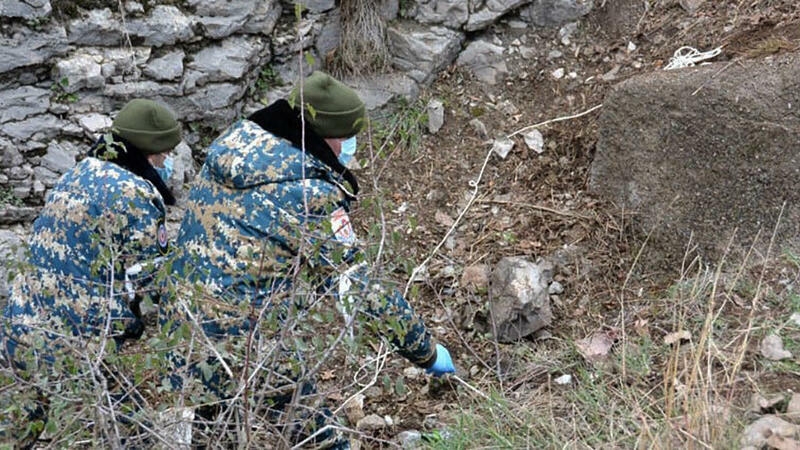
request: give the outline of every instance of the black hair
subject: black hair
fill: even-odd
[[[138,176],[151,182],[156,188],[161,195],[166,205],[175,205],[176,199],[167,185],[146,157],[142,151],[128,141],[113,132],[109,143],[109,135],[102,135],[95,143],[89,151],[88,155],[100,159],[114,163]]]
[[[278,137],[288,140],[297,148],[303,148],[302,142],[303,130],[299,109],[291,107],[287,100],[281,99],[266,107],[261,109],[250,115],[248,119]],[[343,165],[325,140],[314,131],[307,120],[305,126],[305,150],[332,169],[351,185],[354,195],[358,194],[359,188],[355,175]]]

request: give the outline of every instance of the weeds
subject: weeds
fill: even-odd
[[[11,186],[4,186],[0,188],[0,205],[6,205],[19,207],[24,205],[23,200],[16,196]]]
[[[253,93],[263,105],[267,103],[267,92],[273,88],[283,86],[285,82],[271,65],[266,65],[260,70],[255,84]]]
[[[71,93],[66,90],[69,85],[69,80],[65,77],[55,82],[51,87],[51,98],[54,102],[63,103],[75,103],[78,99],[77,93]]]
[[[606,359],[592,362],[584,361],[571,350],[571,337],[548,345],[532,344],[528,352],[514,357],[518,372],[526,372],[526,368],[541,367],[541,361],[547,361],[550,375],[540,378],[525,390],[498,390],[498,386],[509,385],[498,380],[483,378],[479,387],[491,397],[490,401],[471,394],[474,401],[463,404],[463,398],[472,391],[461,389],[462,406],[452,413],[450,447],[435,443],[426,444],[427,448],[645,448],[659,449],[682,448],[736,448],[746,419],[754,384],[764,374],[789,381],[800,373],[797,363],[791,360],[759,362],[750,343],[757,343],[776,322],[786,326],[779,329],[789,350],[796,355],[798,330],[783,314],[779,318],[760,308],[767,290],[760,280],[764,273],[745,270],[748,261],[736,264],[723,260],[714,268],[693,260],[660,299],[647,300],[648,318],[617,343]],[[563,373],[571,373],[573,382],[567,385],[557,385],[551,380]],[[687,331],[689,339],[665,340],[666,335],[679,330]],[[744,314],[735,314],[742,291],[747,293]],[[786,309],[795,310],[798,296],[790,294],[785,302]],[[512,349],[500,348],[503,355]]]
[[[421,98],[411,103],[401,98],[392,114],[385,116],[374,121],[369,143],[377,150],[374,158],[391,158],[395,152],[409,152],[413,155],[417,154],[427,123],[428,117],[424,102]]]

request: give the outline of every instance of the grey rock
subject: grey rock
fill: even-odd
[[[466,31],[473,31],[482,30],[497,21],[497,19],[511,11],[531,2],[531,0],[487,0],[482,8],[474,12],[470,16],[465,28]]]
[[[176,7],[169,5],[157,5],[151,12],[148,18],[135,19],[128,22],[128,30],[131,35],[139,37],[143,39],[143,45],[158,47],[166,45],[172,45],[178,42],[184,42],[190,40],[194,37],[194,33],[192,29],[192,20],[185,15]]]
[[[772,437],[787,438],[796,438],[800,430],[800,426],[793,424],[773,415],[768,415],[761,418],[746,427],[743,431],[741,439],[742,448],[748,448],[759,449],[767,446],[767,439]]]
[[[558,33],[561,43],[566,46],[570,45],[572,36],[577,32],[578,28],[578,22],[571,22],[566,24],[560,28]]]
[[[429,29],[422,29],[406,22],[393,25],[387,28],[387,38],[390,50],[393,55],[393,61],[396,67],[407,72],[410,77],[421,84],[428,84],[432,79],[434,74],[452,62],[457,55],[465,38],[462,33],[442,27],[433,27]]]
[[[93,136],[110,128],[112,124],[112,120],[108,115],[97,113],[90,113],[83,115],[77,115],[76,117],[80,126],[91,136]]]
[[[116,46],[123,42],[124,35],[122,21],[116,18],[110,8],[90,10],[84,17],[74,19],[69,22],[69,26],[68,41],[73,44],[88,46]]]
[[[241,30],[247,21],[248,16],[240,16],[235,18],[223,17],[200,17],[196,20],[201,24],[204,31],[204,35],[212,39],[219,39],[227,37]]]
[[[552,279],[552,266],[548,263],[535,264],[521,257],[507,257],[500,260],[492,272],[490,280],[490,320],[494,321],[498,342],[513,342],[531,334],[549,325],[552,320],[552,314],[548,292],[548,287]]]
[[[241,0],[233,2],[224,0],[201,1],[191,0],[187,2],[190,7],[194,8],[197,15],[197,20],[203,27],[205,31],[205,35],[213,39],[220,39],[231,35],[241,30],[252,14],[258,2],[255,0]]]
[[[34,167],[34,182],[40,185],[45,188],[50,188],[54,186],[57,182],[61,175],[51,170],[41,166],[36,166],[38,167]],[[37,193],[36,187],[34,187],[34,194],[39,194],[44,192]]]
[[[564,292],[564,288],[562,284],[558,281],[554,281],[549,285],[548,292],[551,295],[559,295],[563,293]]]
[[[272,37],[271,42],[274,54],[277,55],[295,60],[298,51],[307,49],[314,45],[314,41],[323,25],[322,21],[306,20],[302,20],[297,27],[278,27]]]
[[[10,31],[0,36],[0,74],[17,68],[44,63],[52,58],[66,54],[70,48],[66,41],[66,33],[63,26],[52,25],[41,31],[34,31],[18,25],[13,25]]]
[[[394,20],[399,16],[400,6],[400,0],[379,0],[380,4],[378,10],[381,17],[387,22]]]
[[[233,2],[229,0],[187,0],[185,3],[192,8],[197,16],[224,17],[228,18],[233,17],[245,16],[251,14],[259,1],[257,0],[240,0]],[[263,3],[270,3],[270,1],[266,1]]]
[[[172,152],[172,156],[174,160],[174,172],[168,183],[170,187],[178,200],[184,198],[187,192],[186,184],[192,181],[198,172],[192,155],[192,149],[184,142],[180,142]]]
[[[84,88],[94,89],[101,88],[105,85],[105,78],[102,74],[101,67],[92,56],[85,54],[77,54],[57,62],[53,72],[55,80],[61,83],[61,87],[65,92],[72,93],[76,92]],[[66,83],[62,82],[64,79]]]
[[[3,0],[0,4],[0,16],[5,17],[15,17],[29,19],[41,18],[50,15],[52,8],[49,0]]]
[[[156,80],[174,80],[180,78],[184,70],[183,60],[186,54],[181,50],[166,54],[160,58],[156,58],[149,62],[143,71],[145,75]]]
[[[468,67],[478,80],[489,85],[494,85],[501,81],[508,73],[508,69],[503,54],[504,48],[482,40],[471,42],[466,48],[458,57],[456,62],[458,65]]]
[[[371,414],[357,421],[356,428],[361,431],[375,431],[383,429],[387,426],[386,420],[380,416],[376,414]]]
[[[633,225],[641,231],[652,233],[645,262],[664,265],[683,259],[690,240],[701,256],[715,259],[721,255],[780,248],[790,251],[800,248],[800,194],[793,182],[800,173],[800,157],[792,150],[800,139],[800,91],[793,80],[800,69],[800,59],[795,54],[769,59],[747,61],[719,73],[721,64],[669,71],[659,71],[630,78],[617,85],[606,96],[600,118],[597,151],[590,171],[589,186],[593,193],[635,213]],[[727,248],[735,231],[734,247]],[[775,240],[770,242],[774,230]]]
[[[33,171],[29,164],[23,164],[23,165],[11,167],[6,173],[10,181],[24,181],[29,179],[33,175]],[[15,183],[18,185],[20,183]]]
[[[77,153],[77,149],[72,144],[63,144],[59,142],[51,142],[47,149],[47,152],[41,161],[41,166],[58,174],[63,174],[74,166]]]
[[[525,142],[529,149],[534,151],[535,153],[540,154],[544,152],[544,147],[545,143],[544,138],[541,132],[537,129],[533,129],[523,134],[523,138]]]
[[[40,180],[36,179],[35,178],[32,187],[32,193],[34,197],[42,197],[46,189],[46,187],[44,183]]]
[[[422,0],[418,2],[418,10],[415,17],[418,22],[425,24],[441,24],[447,27],[457,29],[461,28],[469,19],[469,2],[461,0]]]
[[[472,127],[476,132],[482,139],[486,139],[488,136],[488,131],[486,126],[479,118],[474,118],[469,122]]]
[[[225,39],[221,44],[204,48],[194,56],[194,60],[188,64],[189,67],[203,74],[202,79],[206,82],[215,82],[233,80],[239,80],[250,71],[257,59],[259,47],[257,38],[251,38],[238,36]]]
[[[332,9],[336,6],[336,0],[304,0],[300,2],[309,10],[309,11],[319,13],[328,11]]]
[[[58,118],[50,114],[45,114],[32,117],[21,121],[6,123],[0,131],[17,141],[39,140],[55,138],[64,127],[65,123]]]
[[[185,94],[189,94],[193,93],[197,91],[198,87],[203,85],[205,81],[206,77],[204,73],[190,69],[186,71],[183,78],[181,82],[181,89]]]
[[[785,359],[789,359],[793,357],[792,353],[785,349],[781,338],[776,334],[768,334],[762,341],[759,348],[761,355],[766,358],[771,360],[778,361]]]
[[[19,269],[18,264],[24,261],[25,249],[24,243],[21,237],[15,233],[9,230],[0,230],[0,300],[5,300],[8,296],[8,278],[12,276]],[[0,213],[0,222],[5,214]]]
[[[395,73],[379,75],[374,77],[352,80],[347,80],[347,83],[357,91],[362,99],[365,103],[368,110],[374,110],[382,107],[394,100],[398,98],[413,100],[419,96],[419,88],[416,82],[406,75]]]
[[[435,134],[440,130],[444,123],[444,104],[439,100],[432,100],[427,104],[428,126],[428,130],[431,134]]]
[[[11,183],[12,188],[11,193],[17,198],[23,200],[30,198],[32,193],[33,184],[29,180],[24,183]]]
[[[592,9],[594,5],[594,0],[538,0],[530,6],[523,9],[520,14],[521,17],[531,21],[534,25],[545,27],[556,27],[566,23],[577,20],[589,13]]]
[[[341,17],[339,11],[336,10],[331,12],[321,29],[316,41],[315,46],[317,53],[325,57],[331,52],[339,47],[341,36]]]
[[[124,5],[126,12],[133,14],[139,14],[144,13],[144,7],[141,3],[134,1],[127,1]]]
[[[193,94],[174,99],[171,104],[179,117],[186,121],[207,120],[210,125],[220,127],[226,126],[237,117],[240,106],[238,103],[246,90],[246,86],[225,83],[207,85]]]
[[[0,138],[0,148],[4,149],[0,156],[0,168],[8,168],[21,165],[24,161],[23,157],[17,148],[8,140]]]
[[[151,98],[164,96],[169,97],[173,97],[182,94],[177,85],[167,84],[150,81],[139,81],[120,84],[112,84],[106,85],[104,92],[106,96],[124,99],[127,100],[134,96],[139,97]]]
[[[401,448],[406,449],[416,449],[422,447],[422,435],[419,431],[413,430],[408,430],[400,433],[396,436],[395,440],[400,444]]]
[[[504,137],[495,139],[493,143],[492,151],[503,159],[505,159],[514,147],[515,147],[516,143],[514,140]]]
[[[50,91],[30,86],[22,86],[8,90],[0,90],[0,123],[7,122],[13,120],[22,120],[34,115],[46,113],[50,106]]]
[[[119,48],[112,48],[102,49],[101,55],[104,66],[105,64],[113,65],[114,70],[112,76],[117,75],[123,75],[135,73],[138,67],[146,64],[149,59],[152,52],[150,47],[121,47]]]
[[[0,225],[11,225],[26,222],[32,222],[38,215],[41,208],[37,207],[19,207],[8,205],[4,205],[4,207],[0,209]],[[24,196],[19,198],[25,198],[28,194],[24,192]]]
[[[261,34],[267,36],[271,35],[277,24],[282,12],[281,4],[277,1],[258,1],[255,9],[247,22],[242,29],[242,32],[252,34]]]

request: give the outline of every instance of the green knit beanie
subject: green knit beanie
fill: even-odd
[[[303,82],[303,101],[306,112],[305,119],[312,127],[317,134],[324,138],[343,138],[355,135],[363,128],[365,116],[365,104],[354,90],[327,74],[320,71],[316,71]],[[289,102],[294,105],[300,105],[300,85],[298,84],[289,95]]]
[[[112,125],[112,131],[135,146],[146,155],[166,152],[174,148],[181,140],[181,127],[171,112],[163,106],[151,100],[141,99],[135,99],[128,102],[117,115]]]

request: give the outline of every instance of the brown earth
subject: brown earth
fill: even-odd
[[[646,324],[663,335],[656,310],[664,305],[658,294],[682,275],[680,266],[670,273],[655,272],[634,262],[646,238],[632,231],[629,214],[587,193],[588,174],[597,138],[598,110],[581,117],[539,127],[547,146],[541,155],[529,150],[519,135],[515,136],[516,145],[506,159],[490,156],[477,189],[476,199],[461,217],[449,241],[437,251],[411,300],[433,328],[435,336],[450,348],[463,377],[478,385],[502,386],[507,394],[517,390],[530,393],[558,371],[557,362],[534,367],[515,364],[516,347],[547,348],[551,341],[577,341],[595,330],[620,327],[622,300],[629,303],[626,322]],[[396,279],[406,280],[411,269],[430,255],[465,208],[491,147],[490,140],[551,119],[578,114],[603,103],[606,90],[625,78],[662,69],[674,51],[685,44],[704,50],[724,46],[716,62],[744,58],[756,58],[793,51],[800,45],[800,7],[792,0],[682,2],[703,4],[691,13],[677,1],[601,0],[570,40],[578,46],[575,52],[559,43],[558,30],[517,30],[499,25],[495,31],[507,48],[517,38],[536,50],[536,57],[525,59],[516,54],[507,60],[512,74],[499,86],[485,86],[455,66],[441,74],[422,99],[442,99],[445,104],[445,127],[414,142],[414,135],[396,132],[374,163],[359,173],[363,186],[374,195],[378,185],[383,199],[386,230],[397,233],[396,253],[384,256],[388,266],[397,268]],[[458,285],[463,268],[479,264],[493,265],[503,256],[549,257],[558,253],[563,263],[555,278],[565,286],[565,293],[554,305],[553,340],[526,340],[515,346],[499,346],[464,324],[486,301],[485,296]],[[397,422],[392,431],[377,435],[385,439],[403,429],[423,429],[428,416],[442,419],[443,412],[458,409],[465,390],[437,390],[426,381],[405,378],[410,392],[403,395],[383,391],[367,401],[366,412],[392,416]],[[377,209],[368,200],[353,217],[362,235],[368,234]],[[396,382],[406,364],[399,358],[389,358],[386,379]],[[486,125],[489,137],[480,136],[470,123],[475,117]],[[786,277],[786,267],[773,267],[767,277]],[[732,322],[747,315],[733,306],[729,311]],[[551,75],[556,68],[564,68],[567,75],[557,80]],[[551,49],[565,53],[561,59],[547,59]],[[411,139],[410,151],[392,151]],[[773,382],[798,382],[796,377]],[[796,268],[788,277],[796,278]]]

